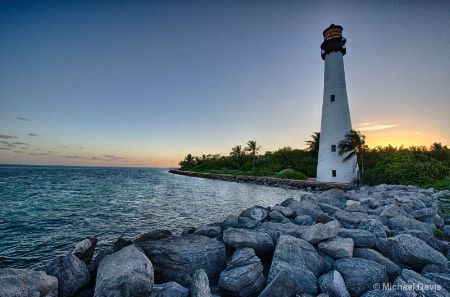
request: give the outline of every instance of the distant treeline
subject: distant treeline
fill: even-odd
[[[372,148],[365,146],[362,155],[363,170],[362,183],[372,185],[383,183],[394,184],[415,185],[423,187],[433,187],[439,189],[450,189],[450,148],[439,143],[435,143],[429,147],[422,146],[400,147],[387,146],[383,147],[379,146]],[[263,155],[256,155],[260,147],[256,147],[256,142],[247,142],[255,145],[252,150],[249,146],[243,149],[239,145],[232,148],[229,156],[211,155],[194,156],[189,154],[179,163],[180,169],[198,172],[261,176],[267,176],[296,179],[307,179],[307,177],[315,177],[318,159],[318,144],[319,138],[313,135],[314,141],[306,141],[310,146],[306,149],[296,149],[285,147],[273,152],[268,151]]]

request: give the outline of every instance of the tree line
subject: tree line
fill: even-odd
[[[439,189],[450,189],[450,150],[446,144],[434,143],[428,147],[423,146],[395,147],[389,145],[384,147],[378,146],[371,148],[365,144],[366,137],[359,132],[352,130],[346,134],[344,139],[338,143],[338,153],[343,156],[343,163],[356,156],[359,168],[361,181],[364,184],[375,185],[380,183],[414,185],[425,187],[433,187]],[[316,173],[320,140],[320,132],[314,132],[306,142],[307,148],[303,149],[296,149],[289,147],[284,147],[274,151],[267,151],[262,155],[257,154],[261,148],[256,141],[248,141],[245,147],[238,145],[232,147],[228,156],[221,156],[220,154],[196,156],[189,154],[179,163],[180,170],[188,170],[197,172],[276,177],[298,179],[316,178]]]

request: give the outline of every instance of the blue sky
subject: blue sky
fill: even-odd
[[[428,145],[437,142],[450,145],[450,45],[448,32],[450,28],[450,1],[276,1],[0,1],[0,163],[117,166],[174,167],[187,154],[228,154],[233,146],[256,139],[262,152],[288,146],[302,149],[313,132],[320,130],[324,64],[319,54],[323,30],[332,23],[342,25],[347,42],[347,54],[344,58],[348,94],[353,126],[365,133],[369,145]]]

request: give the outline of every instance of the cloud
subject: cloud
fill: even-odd
[[[34,136],[32,137],[36,136],[40,136],[38,135],[33,133],[29,133],[28,136]]]
[[[104,154],[103,157],[91,156],[93,157],[86,157],[75,155],[60,155],[60,157],[75,159],[81,159],[93,161],[103,161],[107,162],[114,161],[128,161],[128,159],[123,157],[119,157],[108,154]]]
[[[6,148],[0,147],[0,150],[12,150],[10,148]]]
[[[14,136],[8,135],[6,135],[0,134],[0,138],[6,139],[17,138],[19,138]]]
[[[363,131],[377,131],[384,130],[396,127],[399,125],[397,124],[387,124],[369,123],[363,123],[356,125],[354,129],[356,130]]]
[[[50,156],[54,154],[50,153],[28,153],[28,155],[33,156]]]
[[[18,145],[30,145],[28,143],[20,142],[15,142],[11,144]]]
[[[126,158],[114,156],[109,154],[105,154],[104,157],[106,158],[110,161],[124,160],[128,160]]]
[[[30,121],[30,119],[22,117],[16,117],[16,119],[23,121]]]

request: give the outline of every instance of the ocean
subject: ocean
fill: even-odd
[[[94,237],[98,239],[97,251],[113,243],[120,237],[131,240],[144,233],[159,228],[170,229],[175,234],[179,234],[185,228],[221,221],[229,214],[239,215],[243,210],[254,205],[272,206],[288,198],[300,199],[303,191],[240,183],[213,180],[170,174],[167,169],[42,166],[22,166],[0,165],[0,268],[17,268],[38,269],[50,262],[58,256],[67,254],[76,243],[88,237]]]

